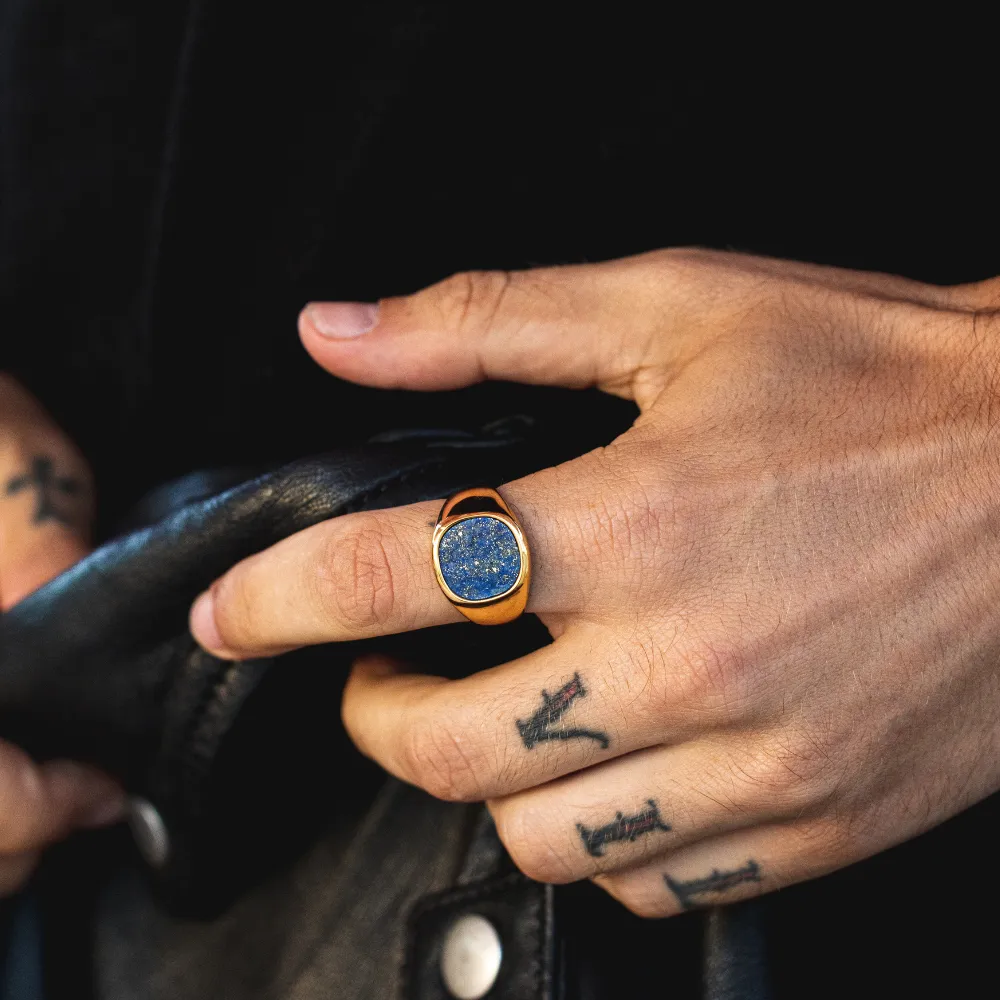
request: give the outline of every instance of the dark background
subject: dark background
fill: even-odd
[[[989,63],[967,50],[978,32],[967,25],[959,51],[942,28],[923,42],[846,27],[831,15],[794,34],[796,25],[684,20],[667,7],[657,20],[624,7],[558,18],[511,4],[475,14],[385,2],[351,5],[287,0],[277,7],[220,0],[139,4],[94,0],[5,0],[0,6],[0,362],[33,387],[85,449],[98,472],[105,526],[146,487],[191,469],[295,457],[398,424],[478,422],[511,409],[547,410],[568,427],[628,422],[628,414],[574,394],[494,386],[454,395],[379,394],[334,382],[305,356],[294,329],[298,309],[311,298],[370,299],[417,289],[459,270],[595,260],[671,245],[696,244],[890,271],[941,283],[977,279],[1000,273],[994,163],[987,153],[996,123]]]
[[[995,162],[990,155],[997,126],[994,60],[976,49],[987,27],[938,18],[920,41],[899,26],[881,33],[830,8],[814,8],[808,22],[733,23],[719,10],[697,25],[662,7],[656,20],[618,5],[560,18],[505,4],[471,15],[429,5],[301,3],[259,5],[222,0],[119,3],[102,0],[2,0],[0,18],[0,365],[23,378],[81,444],[97,471],[105,533],[138,496],[161,481],[197,468],[270,462],[307,454],[396,425],[478,423],[515,410],[537,413],[585,440],[606,438],[629,423],[629,408],[593,395],[497,385],[451,394],[378,393],[340,383],[315,368],[299,345],[294,321],[311,298],[370,299],[417,289],[458,270],[604,259],[669,245],[698,244],[892,272],[946,284],[1000,274]],[[782,996],[969,995],[991,968],[995,921],[979,909],[997,893],[995,803],[990,801],[926,837],[846,872],[778,895],[771,928],[776,974]],[[661,924],[630,932],[646,956]]]

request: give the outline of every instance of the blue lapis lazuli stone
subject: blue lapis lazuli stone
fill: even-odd
[[[442,576],[453,593],[464,600],[485,600],[502,595],[513,587],[520,573],[521,561],[517,540],[509,527],[497,518],[486,516],[477,516],[461,520],[445,531],[439,540],[438,555]]]

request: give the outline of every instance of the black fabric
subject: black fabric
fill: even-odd
[[[881,43],[824,51],[811,33],[797,45],[763,25],[734,44],[682,20],[656,27],[634,12],[567,16],[514,5],[488,13],[433,4],[285,2],[279,9],[224,0],[135,3],[118,0],[11,0],[0,8],[0,43],[5,45],[0,206],[0,364],[16,369],[80,440],[97,469],[105,525],[113,524],[144,490],[196,468],[280,463],[398,426],[477,426],[494,414],[544,406],[560,423],[600,425],[619,404],[579,394],[497,386],[452,394],[377,393],[333,381],[304,356],[294,330],[297,311],[310,298],[366,299],[413,290],[460,269],[591,260],[690,242],[891,271],[936,281],[969,280],[1000,272],[993,168],[980,140],[991,128],[995,80],[967,46],[957,66],[919,44]]]

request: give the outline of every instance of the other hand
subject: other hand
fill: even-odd
[[[93,506],[92,482],[85,461],[34,399],[10,377],[0,374],[0,606],[4,611],[82,558],[88,551],[88,534]],[[104,825],[120,818],[124,808],[123,793],[110,778],[89,766],[63,759],[37,764],[19,747],[0,739],[0,896],[7,896],[21,887],[33,871],[42,848],[78,828]]]

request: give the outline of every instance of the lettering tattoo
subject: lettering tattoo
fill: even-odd
[[[648,799],[646,808],[634,815],[626,816],[621,812],[617,812],[614,820],[600,828],[590,828],[578,823],[577,829],[588,853],[595,857],[603,856],[605,845],[619,841],[633,842],[640,836],[656,831],[669,832],[672,828],[662,821],[656,800]]]
[[[72,525],[72,517],[56,503],[58,497],[74,498],[81,494],[83,488],[80,480],[55,474],[52,460],[45,456],[35,456],[32,461],[30,471],[9,480],[6,486],[6,496],[13,496],[27,490],[35,490],[36,500],[32,521],[37,525],[51,520],[68,525]]]
[[[714,869],[709,876],[688,881],[677,881],[664,873],[664,881],[677,898],[683,908],[689,910],[703,904],[697,897],[721,893],[746,882],[761,882],[760,867],[756,861],[750,859],[745,866],[729,871]]]
[[[567,740],[575,738],[582,738],[594,740],[604,749],[608,748],[610,742],[608,737],[604,732],[580,727],[552,728],[566,713],[577,699],[586,697],[587,693],[579,673],[575,673],[572,679],[553,695],[549,695],[547,691],[542,690],[542,706],[526,721],[518,719],[516,725],[525,747],[530,750],[540,743],[551,740]]]

